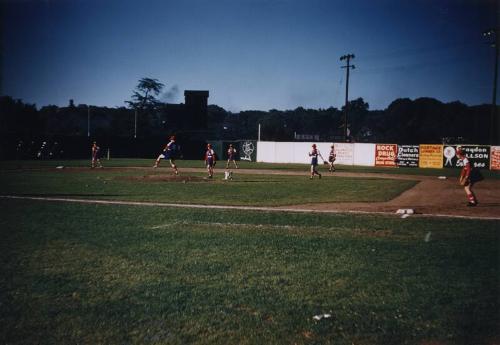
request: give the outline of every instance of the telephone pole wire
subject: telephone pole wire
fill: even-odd
[[[344,141],[347,142],[348,138],[348,124],[347,120],[348,112],[348,100],[349,78],[349,73],[351,68],[354,69],[355,67],[354,65],[350,65],[350,60],[355,58],[355,54],[348,54],[340,57],[340,61],[346,60],[346,64],[345,66],[341,66],[341,68],[346,68],[346,92],[345,99],[344,120]]]

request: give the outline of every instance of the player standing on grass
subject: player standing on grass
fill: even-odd
[[[173,170],[174,170],[175,176],[179,174],[177,167],[175,163],[175,154],[177,150],[177,147],[176,140],[175,136],[171,136],[170,139],[169,143],[164,147],[163,152],[159,155],[154,164],[153,168],[157,168],[159,165],[161,159],[168,159]]]
[[[237,151],[236,150],[231,143],[227,151],[228,158],[226,166],[226,169],[228,169],[231,161],[233,162],[236,169],[238,169],[238,166],[236,162],[236,155]]]
[[[308,153],[311,158],[311,168],[310,173],[311,171],[310,179],[313,179],[314,175],[318,175],[321,180],[322,175],[318,172],[317,168],[318,164],[318,156],[322,158],[324,162],[324,160],[319,150],[317,149],[316,144],[312,144],[312,151]]]
[[[329,162],[329,171],[334,173],[335,169],[334,163],[336,159],[336,154],[334,144],[331,145],[331,149],[330,151],[328,160]]]
[[[95,140],[91,148],[92,156],[91,164],[91,168],[95,168],[97,163],[97,165],[100,169],[101,168],[103,167],[100,161],[100,148],[97,144]]]
[[[205,153],[205,157],[204,158],[208,173],[208,178],[213,178],[214,168],[216,164],[216,155],[213,149],[212,148],[211,144],[207,144],[207,149]]]
[[[456,155],[458,159],[462,162],[462,169],[460,174],[459,181],[460,185],[463,186],[468,200],[467,206],[472,207],[477,206],[478,203],[475,195],[472,189],[473,184],[483,178],[481,176],[478,170],[472,168],[471,162],[469,160],[466,156],[464,151],[461,147],[457,147],[456,151]]]

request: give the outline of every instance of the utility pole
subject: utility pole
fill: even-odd
[[[498,70],[499,48],[499,39],[497,34],[496,29],[492,28],[483,32],[483,36],[489,39],[489,42],[495,50],[494,57],[495,58],[494,63],[493,88],[492,104],[490,124],[490,144],[495,145],[499,143],[500,123],[497,116],[497,111],[496,98],[497,90]]]
[[[341,68],[346,68],[346,92],[345,99],[344,120],[344,141],[347,142],[348,135],[347,131],[348,131],[347,127],[348,123],[347,121],[348,111],[348,100],[349,78],[349,73],[351,68],[354,69],[355,67],[354,65],[350,65],[350,59],[354,59],[356,55],[352,54],[348,54],[340,57],[340,61],[346,60],[346,66],[341,66]]]

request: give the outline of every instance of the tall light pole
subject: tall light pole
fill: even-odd
[[[356,55],[352,54],[348,54],[340,57],[340,61],[346,60],[346,66],[341,66],[341,68],[346,68],[346,92],[345,99],[344,120],[344,141],[347,142],[348,135],[347,130],[348,121],[347,123],[348,108],[348,100],[349,78],[349,73],[351,68],[354,69],[355,67],[354,65],[350,65],[350,59],[354,59]]]
[[[498,70],[499,48],[499,39],[497,34],[496,29],[492,28],[483,32],[483,36],[489,40],[489,42],[495,50],[494,57],[494,67],[493,86],[492,107],[491,111],[490,130],[490,144],[493,145],[498,144],[499,138],[498,138],[500,130],[500,121],[498,121],[497,114],[496,98],[497,90]]]

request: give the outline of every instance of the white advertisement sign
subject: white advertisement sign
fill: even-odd
[[[356,143],[354,146],[354,165],[367,166],[375,166],[375,144]]]
[[[335,164],[348,165],[353,165],[354,163],[354,144],[350,143],[335,143],[336,159]]]

